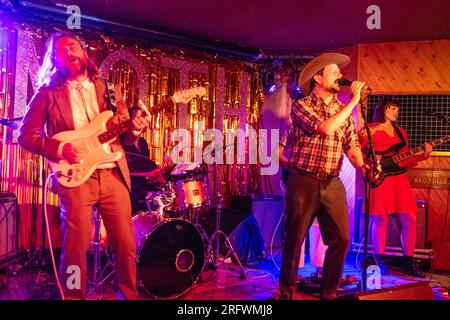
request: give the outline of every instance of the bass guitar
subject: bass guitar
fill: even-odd
[[[388,176],[401,174],[407,171],[409,169],[406,167],[398,164],[404,161],[409,158],[424,152],[425,150],[425,144],[421,145],[421,146],[399,153],[389,156],[382,156],[377,165],[376,174],[371,178],[370,185],[373,188],[379,186],[384,180]],[[450,140],[450,135],[448,135],[427,143],[434,147]]]

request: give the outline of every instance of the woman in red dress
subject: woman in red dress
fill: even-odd
[[[387,231],[388,215],[397,213],[401,224],[401,239],[404,258],[403,272],[416,277],[425,277],[419,271],[416,263],[413,257],[416,239],[416,215],[418,210],[415,196],[406,173],[387,176],[379,186],[370,189],[370,198],[369,213],[371,217],[372,231],[371,235],[376,254],[378,264],[383,274],[387,274],[387,269],[382,263],[382,256],[385,247]],[[373,122],[369,126],[372,136],[374,150],[378,160],[383,156],[388,156],[408,150],[408,146],[406,132],[396,124],[400,108],[397,102],[390,99],[383,99],[376,107],[373,117]],[[397,164],[401,167],[413,167],[420,161],[428,158],[432,149],[431,145],[426,144],[426,149],[424,153],[409,158]],[[362,129],[359,134],[362,147],[368,143],[366,129]]]

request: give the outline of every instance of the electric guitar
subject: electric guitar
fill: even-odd
[[[107,123],[113,116],[113,111],[107,110],[97,115],[87,127],[78,130],[74,130],[59,132],[52,137],[62,142],[71,143],[77,151],[81,153],[80,162],[71,164],[67,160],[62,159],[57,162],[49,161],[49,166],[54,174],[55,172],[59,183],[65,187],[71,188],[79,186],[84,183],[101,164],[118,161],[123,156],[123,152],[111,152],[110,144],[121,134],[132,128],[131,118],[122,122],[107,130]],[[190,89],[175,92],[172,97],[175,103],[187,103],[195,97],[205,95],[207,90],[203,87],[195,87]],[[149,109],[141,103],[140,107],[148,116],[156,114],[170,106],[170,98]]]
[[[372,188],[379,186],[384,180],[388,176],[401,174],[407,171],[409,169],[406,167],[400,166],[399,163],[411,157],[419,154],[425,152],[425,144],[421,145],[421,146],[399,153],[389,156],[384,156],[378,161],[377,172],[375,176],[371,178],[370,184]],[[450,140],[450,135],[448,135],[427,143],[433,147],[441,144],[446,142]]]

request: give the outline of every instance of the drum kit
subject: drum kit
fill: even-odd
[[[197,163],[190,164],[180,163],[171,167],[163,176],[167,183],[156,182],[152,179],[148,179],[149,187],[146,198],[146,211],[137,213],[132,219],[135,232],[137,248],[137,262],[138,288],[156,299],[171,299],[179,297],[185,293],[198,281],[200,274],[211,261],[213,271],[219,254],[218,250],[220,235],[223,235],[230,246],[230,253],[241,268],[241,279],[245,278],[242,266],[234,250],[225,235],[220,229],[220,223],[216,225],[216,230],[209,238],[203,227],[199,223],[199,217],[211,207],[211,200],[208,196],[208,189],[205,168]],[[134,154],[126,153],[131,176],[148,176],[158,167],[155,163],[147,158]]]

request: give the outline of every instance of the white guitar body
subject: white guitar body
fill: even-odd
[[[48,161],[52,172],[57,173],[58,182],[65,187],[71,188],[81,186],[101,164],[118,161],[122,156],[123,152],[111,152],[110,146],[110,142],[114,141],[115,137],[105,143],[101,143],[99,139],[99,135],[107,131],[107,123],[113,115],[113,111],[104,111],[95,117],[93,121],[86,127],[82,129],[59,132],[52,137],[63,142],[71,143],[75,147],[78,152],[82,153],[81,159],[80,163],[71,164],[67,161],[63,159],[57,162]]]
[[[71,164],[65,160],[61,160],[57,162],[48,161],[53,173],[56,173],[58,181],[62,186],[70,188],[77,187],[84,183],[101,164],[118,161],[123,156],[123,152],[111,152],[110,143],[115,140],[117,136],[131,128],[131,120],[125,121],[108,130],[107,123],[113,116],[113,112],[109,110],[103,112],[96,116],[88,126],[82,129],[60,132],[54,135],[53,138],[66,143],[71,143],[75,150],[80,153],[80,163]],[[174,103],[187,103],[196,96],[204,96],[207,90],[203,87],[195,87],[189,89],[175,92],[172,98],[168,98],[150,110],[140,101],[140,108],[149,116],[157,113],[171,105],[170,101],[173,99]]]

